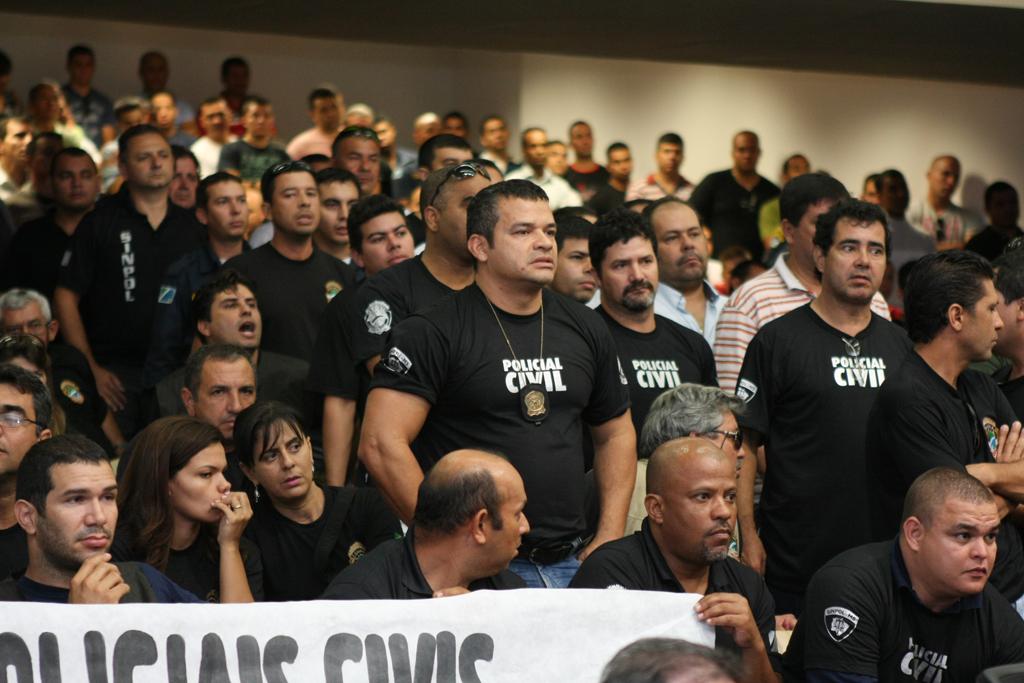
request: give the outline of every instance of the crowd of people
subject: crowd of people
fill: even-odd
[[[39,82],[23,100],[7,88],[12,63],[0,52],[0,581],[0,600],[88,603],[414,599],[507,588],[618,588],[702,594],[696,617],[714,627],[721,658],[660,641],[640,643],[608,666],[691,660],[752,681],[970,680],[987,666],[1024,661],[1024,434],[1024,250],[1016,189],[1000,180],[985,190],[986,220],[952,202],[962,170],[955,156],[942,152],[927,170],[928,194],[912,206],[901,171],[870,173],[855,193],[796,153],[785,159],[778,185],[759,173],[760,138],[747,129],[732,139],[732,164],[695,184],[683,176],[684,138],[670,131],[654,142],[656,173],[635,179],[630,147],[615,141],[597,164],[592,126],[576,120],[563,143],[538,126],[524,129],[517,163],[504,118],[488,115],[474,131],[465,115],[424,113],[412,124],[416,151],[397,146],[396,123],[327,86],[313,88],[307,101],[312,127],[280,145],[271,100],[248,91],[250,66],[238,56],[221,64],[223,91],[192,107],[168,90],[169,61],[155,50],[140,57],[141,94],[111,100],[93,87],[96,53],[80,44],[67,53],[68,83]],[[780,633],[793,637],[783,658]]]

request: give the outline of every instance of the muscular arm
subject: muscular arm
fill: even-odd
[[[331,486],[343,486],[347,478],[355,426],[356,402],[350,399],[329,395],[324,397],[323,406],[323,438],[324,458],[327,484]]]
[[[604,543],[623,537],[628,508],[636,477],[636,436],[629,410],[621,415],[591,428],[594,450],[594,470],[600,504],[600,516],[595,536],[589,545],[580,552],[579,559],[583,560],[595,549]]]
[[[369,392],[363,421],[358,456],[397,515],[407,524],[411,522],[423,473],[411,449],[411,443],[419,433],[430,411],[430,403],[419,396],[378,386]],[[625,516],[625,505],[623,505],[620,533]],[[631,492],[632,486],[631,479],[628,487]]]

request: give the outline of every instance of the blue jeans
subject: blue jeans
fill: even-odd
[[[522,578],[529,588],[567,588],[570,582],[575,575],[580,565],[575,556],[572,555],[562,561],[548,565],[541,565],[530,560],[517,558],[510,563],[509,569]]]

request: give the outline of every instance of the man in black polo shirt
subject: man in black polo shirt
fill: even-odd
[[[1010,405],[991,377],[967,368],[970,363],[989,359],[1003,324],[998,314],[998,296],[993,284],[993,267],[982,257],[971,252],[951,250],[925,256],[915,265],[905,290],[907,332],[914,343],[914,351],[898,371],[890,374],[868,419],[866,457],[870,495],[871,531],[876,540],[889,538],[899,529],[902,500],[914,479],[935,466],[966,470],[997,494],[1003,522],[999,529],[998,552],[990,581],[1010,602],[1019,603],[1024,591],[1024,558],[1019,531],[1006,515],[1024,500],[1024,439],[1020,439],[1020,426]]]
[[[459,450],[442,457],[420,485],[412,527],[405,539],[388,541],[339,574],[323,594],[323,599],[417,599],[459,594],[480,589],[525,588],[523,580],[507,569],[530,526],[524,513],[526,495],[521,477],[504,457],[476,450]]]
[[[768,654],[774,652],[774,603],[761,576],[727,555],[735,520],[736,473],[734,459],[703,438],[684,437],[662,444],[651,457],[647,472],[646,518],[640,532],[600,547],[584,562],[570,586],[574,588],[600,588],[617,587],[633,590],[697,593],[705,596],[697,605],[698,618],[716,628],[716,647],[734,650],[742,656],[750,681],[778,683]]]
[[[99,202],[79,225],[63,258],[53,304],[66,341],[86,356],[101,395],[114,412],[125,436],[130,438],[140,427],[143,364],[148,349],[159,287],[167,267],[183,255],[201,246],[200,227],[191,213],[169,202],[168,192],[175,167],[170,147],[158,130],[145,124],[127,129],[119,138],[119,169],[126,182],[120,192]]]
[[[798,624],[785,657],[786,680],[805,680],[811,683],[850,683],[911,681],[972,681],[987,667],[1024,661],[1024,621],[989,582],[995,558],[1000,515],[995,496],[980,482],[959,469],[935,468],[918,477],[907,493],[902,523],[896,540],[865,545],[840,554],[815,574],[808,588],[805,616]]]
[[[312,167],[300,161],[278,163],[266,170],[261,181],[264,213],[270,217],[274,226],[273,238],[269,243],[232,259],[225,264],[246,276],[256,284],[261,296],[261,312],[264,324],[263,348],[309,362],[322,315],[328,304],[338,293],[354,285],[355,275],[352,267],[314,247],[313,236],[320,221],[319,194]]]
[[[820,566],[838,552],[870,540],[864,458],[865,423],[880,388],[901,363],[911,347],[903,331],[872,312],[871,304],[884,275],[889,236],[884,214],[875,206],[856,200],[842,200],[818,218],[814,241],[815,265],[821,276],[821,292],[815,300],[764,326],[751,341],[739,377],[736,395],[747,402],[747,410],[738,420],[745,433],[746,457],[755,458],[759,445],[765,445],[765,477],[760,506],[760,537],[767,553],[766,578],[780,612],[799,615],[806,582]],[[753,528],[753,468],[743,468],[738,503],[744,532]]]
[[[632,418],[637,434],[641,431],[650,405],[658,395],[685,382],[717,386],[715,363],[711,348],[701,335],[654,313],[655,293],[659,283],[656,239],[652,228],[636,213],[620,207],[601,217],[591,230],[589,241],[590,257],[599,278],[602,295],[598,311],[610,329],[629,384]]]
[[[556,258],[554,220],[543,190],[526,180],[501,182],[479,192],[470,204],[467,223],[468,247],[476,262],[476,283],[405,320],[393,330],[368,395],[359,455],[382,492],[403,519],[411,519],[422,475],[445,453],[469,444],[506,453],[525,481],[533,529],[512,568],[534,586],[565,586],[578,568],[577,553],[584,557],[603,543],[621,537],[635,474],[635,434],[629,415],[628,393],[610,334],[596,313],[545,288],[553,278]],[[583,422],[588,425],[594,442],[594,464],[601,514],[593,541],[585,538],[583,443]]]

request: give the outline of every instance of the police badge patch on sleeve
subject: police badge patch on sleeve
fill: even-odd
[[[384,367],[396,374],[407,374],[412,365],[412,361],[406,354],[396,347],[392,347],[387,353],[381,362]]]
[[[856,628],[860,618],[854,613],[846,608],[833,606],[825,609],[824,614],[825,626],[829,636],[837,643],[841,642],[851,635]]]
[[[621,364],[621,360],[617,357],[618,372],[621,384],[628,387],[628,381]]]
[[[158,297],[158,303],[168,305],[173,303],[176,295],[176,288],[171,286],[164,285],[160,287]]]
[[[745,402],[749,402],[756,394],[758,390],[757,385],[750,381],[745,379],[740,379],[736,389],[736,396]]]
[[[392,315],[389,304],[382,300],[374,300],[367,305],[364,314],[364,321],[370,333],[379,335],[387,332],[391,329]]]

